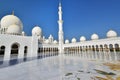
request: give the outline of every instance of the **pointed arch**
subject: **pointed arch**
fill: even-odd
[[[110,44],[109,47],[110,52],[113,52],[114,51],[113,47],[113,44]]]
[[[0,47],[0,55],[4,55],[5,53],[5,46],[4,45]]]
[[[18,43],[13,43],[11,46],[11,59],[16,59],[18,57],[20,44]]]
[[[95,48],[93,44],[92,47],[92,51],[95,51]]]
[[[5,48],[6,48],[3,44],[0,48],[0,61],[3,61],[5,53]]]
[[[115,44],[115,51],[118,52],[120,51],[119,44]]]
[[[19,48],[20,47],[19,43],[15,43],[11,45],[11,54],[18,54]]]
[[[100,51],[104,52],[103,51],[103,45],[100,45]]]
[[[24,49],[24,58],[28,57],[27,56],[28,50],[28,46],[25,46]]]
[[[88,51],[88,46],[86,46],[85,49],[85,51]]]

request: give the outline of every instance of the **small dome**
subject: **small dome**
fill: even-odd
[[[1,20],[0,25],[1,23],[1,28],[7,28],[11,25],[15,24],[21,27],[21,29],[23,29],[23,25],[21,21],[17,16],[13,15],[8,15],[4,16]]]
[[[22,34],[25,34],[24,30],[23,32],[22,30]]]
[[[16,34],[20,35],[22,32],[21,27],[17,25],[14,24],[14,25],[9,26],[7,30],[7,33],[10,34]]]
[[[39,26],[35,26],[32,30],[32,35],[42,36],[42,30]]]
[[[109,38],[113,37],[117,37],[117,33],[115,31],[111,30],[108,31],[106,36]]]
[[[38,40],[42,40],[42,37],[40,36],[38,36]]]
[[[51,33],[49,37],[52,38],[53,36],[52,37]]]
[[[69,40],[65,40],[65,44],[68,44],[69,42]]]
[[[96,40],[100,38],[99,37],[97,34],[93,34],[91,37],[92,40]]]
[[[80,39],[80,41],[86,41],[86,38],[83,36],[81,36]]]
[[[22,35],[25,36],[25,32],[23,31],[22,30]]]
[[[51,35],[50,34],[49,39],[53,39],[53,36]]]
[[[76,38],[73,38],[71,42],[74,43],[76,43]]]
[[[48,39],[44,41],[46,42],[44,43],[49,44],[50,43]]]
[[[57,40],[53,40],[55,41],[52,43],[57,44],[58,43]]]

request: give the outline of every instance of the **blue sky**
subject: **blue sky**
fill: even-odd
[[[80,36],[86,36],[87,39],[90,39],[90,37],[93,33],[97,33],[101,39],[106,37],[106,32],[111,29],[115,30],[118,34],[119,37],[120,35],[120,0],[62,0],[63,14],[64,26],[63,24],[64,34],[65,39],[72,39],[73,37],[77,38],[77,41],[79,41]],[[58,37],[58,26],[57,22],[58,18],[58,4],[59,0],[0,0],[0,19],[4,16],[12,13],[13,9],[14,11],[16,16],[17,16],[22,20],[24,27],[24,31],[29,35],[31,35],[31,31],[32,29],[35,25],[39,25],[42,28],[44,37],[48,37],[51,33],[53,35],[56,40]]]

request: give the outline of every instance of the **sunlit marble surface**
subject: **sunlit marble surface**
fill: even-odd
[[[36,59],[34,60],[21,63],[18,64],[13,66],[2,68],[0,68],[0,80],[77,80],[77,78],[80,78],[80,80],[91,80],[91,77],[96,75],[99,76],[97,75],[104,77],[104,76],[99,74],[94,71],[94,69],[104,70],[105,71],[109,71],[107,72],[111,71],[107,66],[103,66],[102,63],[103,62],[93,61],[82,60],[78,57],[62,56],[52,56],[54,57],[49,57],[40,59]],[[73,73],[73,75],[68,76],[64,76],[68,73]],[[82,72],[79,72],[80,71]]]

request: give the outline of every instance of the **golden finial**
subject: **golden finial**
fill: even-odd
[[[14,15],[14,11],[12,11],[12,15]]]

